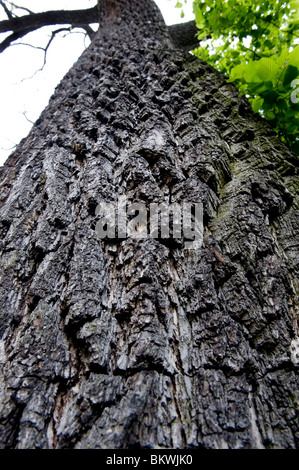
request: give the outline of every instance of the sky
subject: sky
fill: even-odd
[[[49,99],[57,85],[88,44],[83,34],[79,33],[66,34],[54,40],[48,50],[46,63],[43,69],[44,55],[43,51],[26,45],[17,45],[10,47],[0,55],[0,166],[2,165],[21,139],[27,136],[33,124],[47,105]],[[16,4],[20,4],[34,12],[59,9],[71,9],[90,8],[95,4],[95,0],[16,0]],[[185,15],[184,19],[180,19],[180,10],[174,7],[176,0],[155,0],[161,11],[168,25],[190,20],[194,18],[192,11],[192,1],[188,0],[184,8]],[[51,33],[55,27],[45,27],[38,31],[25,36],[22,42],[28,44],[45,47],[49,40]],[[0,20],[6,19],[4,11],[0,6]],[[19,9],[16,13],[20,16],[27,13]]]

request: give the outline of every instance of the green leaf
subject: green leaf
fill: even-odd
[[[273,43],[269,40],[267,39],[264,43],[264,47],[270,49],[273,47]]]
[[[255,97],[251,104],[252,106],[253,111],[256,113],[260,110],[261,110],[264,100],[264,99],[258,96],[256,97]]]
[[[205,27],[205,20],[201,11],[199,8],[196,8],[194,7],[195,20],[197,28],[200,30]]]
[[[257,68],[258,62],[256,61],[251,61],[253,62],[249,62],[246,67],[244,73],[244,78],[248,83],[253,82],[260,82],[262,81],[258,75],[257,74]]]
[[[287,47],[283,47],[280,53],[280,55],[274,55],[270,57],[273,59],[274,59],[278,66],[281,67],[285,65],[288,60],[289,54],[289,48]]]
[[[263,81],[275,81],[276,78],[279,70],[279,68],[278,64],[274,62],[275,61],[269,58],[262,58],[260,61],[259,59],[256,69],[257,76]]]
[[[293,49],[294,50],[289,53],[288,60],[289,64],[295,66],[299,68],[299,45]]]
[[[286,101],[282,99],[281,99],[276,102],[276,104],[277,108],[281,111],[286,111],[288,107]]]
[[[270,112],[266,114],[267,119],[271,121],[272,120],[274,120],[276,116],[274,112],[272,111],[270,111]]]
[[[261,96],[266,100],[266,96],[267,96],[271,93],[272,95],[270,96],[274,96],[274,93],[277,97],[277,93],[274,89],[273,91],[273,86],[272,82],[263,82],[261,83],[255,83],[249,84],[248,89],[251,93],[260,95]]]
[[[276,90],[272,90],[264,92],[263,96],[264,100],[264,104],[263,105],[264,109],[272,109],[279,95],[278,94]]]
[[[299,75],[299,71],[298,68],[292,65],[289,65],[285,71],[284,73],[283,82],[283,86],[286,87],[291,84],[292,81]]]
[[[230,82],[238,79],[242,79],[244,75],[245,67],[246,69],[246,64],[243,63],[236,66],[231,69],[230,77],[228,81]]]

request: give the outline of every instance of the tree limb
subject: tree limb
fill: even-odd
[[[0,4],[3,8],[8,18],[11,19],[13,18],[13,15],[12,14],[5,4],[4,1],[0,1]]]
[[[96,6],[90,9],[66,11],[66,10],[49,11],[41,13],[32,13],[19,17],[10,17],[8,20],[0,21],[0,33],[12,31],[12,34],[5,38],[5,40],[0,43],[0,53],[10,46],[12,42],[23,37],[29,33],[34,31],[42,27],[46,26],[62,24],[69,24],[73,27],[82,27],[87,33],[91,37],[93,33],[88,23],[98,22],[98,7]],[[4,6],[3,2],[0,3],[3,7]]]
[[[97,5],[92,8],[83,10],[57,10],[38,13],[32,13],[19,17],[12,16],[2,0],[0,4],[10,16],[7,20],[0,21],[0,33],[12,32],[0,45],[0,53],[10,46],[12,42],[23,37],[27,34],[45,26],[70,24],[73,27],[80,27],[84,29],[91,39],[95,35],[89,25],[91,23],[97,23],[99,19],[99,14]],[[190,22],[174,25],[168,27],[171,38],[175,47],[181,48],[185,50],[190,50],[198,45],[197,35],[198,30],[194,21]]]
[[[96,5],[95,7],[83,10],[57,10],[25,15],[20,17],[14,17],[0,22],[0,33],[11,31],[15,33],[29,29],[31,31],[38,29],[44,26],[48,26],[56,24],[76,24],[76,25],[94,23],[98,22],[98,8]]]
[[[34,12],[25,7],[19,6],[13,3],[9,2],[13,8],[14,7],[15,9],[19,9],[25,11],[30,14],[34,14]]]
[[[96,33],[91,27],[89,24],[83,25],[83,24],[79,26],[83,29],[84,29],[90,40],[91,40],[91,42],[94,37]]]
[[[168,28],[173,44],[177,47],[185,50],[189,50],[193,49],[198,46],[199,41],[197,40],[198,29],[194,20],[188,22],[169,26]]]
[[[11,43],[19,39],[20,39],[27,34],[32,31],[34,31],[34,29],[29,29],[21,31],[17,32],[14,32],[3,40],[0,44],[0,53],[2,52],[11,45]]]

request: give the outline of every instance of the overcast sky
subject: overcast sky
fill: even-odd
[[[41,112],[45,107],[56,86],[77,59],[87,44],[84,45],[84,35],[80,33],[76,34],[72,33],[61,39],[55,39],[48,51],[46,65],[42,71],[38,71],[43,64],[43,51],[24,45],[10,47],[0,55],[0,165],[2,165],[17,143],[28,134],[33,122],[38,118]],[[96,0],[16,0],[16,4],[20,4],[34,12],[46,10],[91,8]],[[173,24],[193,19],[192,8],[192,0],[188,0],[188,4],[184,7],[185,18],[181,21],[180,10],[175,8],[176,0],[155,0],[161,10],[167,24]],[[45,46],[54,27],[49,27],[26,36],[22,42]],[[0,20],[7,18],[4,12],[0,6]],[[20,16],[26,12],[19,11]]]

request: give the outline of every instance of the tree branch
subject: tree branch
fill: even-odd
[[[91,27],[89,24],[83,25],[83,24],[79,26],[83,29],[84,29],[90,40],[91,40],[91,42],[94,37],[96,33]]]
[[[11,43],[19,39],[20,39],[27,34],[32,31],[34,31],[34,29],[29,29],[21,31],[17,32],[14,32],[10,35],[3,41],[0,44],[0,53],[1,53],[7,48],[11,45]]]
[[[32,31],[40,28],[44,26],[48,26],[56,24],[74,24],[76,25],[94,23],[98,22],[98,7],[96,6],[92,8],[83,10],[73,10],[69,11],[65,10],[57,10],[25,15],[20,17],[14,17],[0,22],[0,33],[11,31],[15,33],[28,30]]]
[[[168,28],[170,36],[174,45],[177,47],[188,51],[197,47],[199,42],[197,38],[198,29],[194,20],[188,22],[169,26]]]
[[[92,23],[97,23],[99,19],[99,14],[97,5],[92,8],[83,10],[57,10],[38,13],[32,13],[19,17],[12,16],[4,2],[0,0],[0,4],[5,10],[8,16],[10,15],[8,20],[0,21],[0,33],[12,31],[12,34],[7,37],[0,45],[0,52],[3,52],[14,41],[21,38],[27,34],[45,26],[56,25],[63,25],[68,24],[74,27],[82,27],[92,40],[94,33],[88,24]],[[195,48],[198,44],[197,36],[198,30],[194,20],[190,22],[174,25],[168,27],[169,33],[175,47],[187,50]]]
[[[8,18],[11,19],[13,18],[13,15],[12,14],[5,4],[4,1],[0,1],[0,4],[3,8]]]
[[[34,14],[34,12],[33,12],[27,8],[25,7],[19,6],[13,3],[9,2],[13,8],[14,7],[15,9],[19,9],[25,11],[30,14]]]

